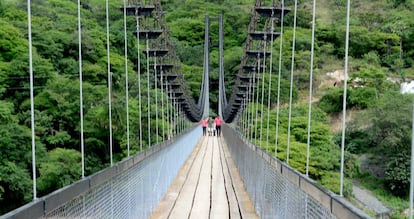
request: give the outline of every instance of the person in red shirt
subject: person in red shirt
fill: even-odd
[[[218,115],[215,119],[216,131],[218,137],[222,136],[221,135],[221,125],[222,121],[220,117]]]
[[[207,126],[208,123],[207,118],[204,118],[201,122],[203,132],[203,136],[206,136],[206,132]]]

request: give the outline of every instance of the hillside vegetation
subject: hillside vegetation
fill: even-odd
[[[358,84],[348,89],[347,108],[354,113],[346,128],[346,174],[345,195],[352,198],[351,183],[357,181],[372,191],[392,210],[395,218],[403,217],[403,212],[408,206],[408,194],[410,173],[412,96],[399,93],[399,83],[414,79],[414,2],[409,0],[352,1],[349,52],[350,85],[358,77]],[[42,196],[80,179],[81,173],[79,97],[79,78],[77,16],[77,0],[33,0],[32,7],[35,89],[36,149],[38,194]],[[0,214],[9,211],[32,200],[28,40],[26,2],[7,0],[0,3]],[[218,91],[213,89],[218,83],[218,26],[216,19],[219,13],[224,13],[225,34],[224,68],[227,82],[231,84],[238,71],[253,5],[252,0],[201,1],[197,0],[168,0],[162,2],[166,20],[181,61],[181,69],[196,99],[198,95],[203,67],[204,20],[207,13],[211,19],[211,67],[210,98],[212,110],[216,111]],[[344,69],[346,0],[317,1],[315,54],[311,136],[310,177],[335,192],[339,192],[340,132],[330,126],[331,118],[338,117],[342,111],[343,87],[334,87],[326,73]],[[84,0],[82,6],[83,92],[84,96],[86,176],[109,165],[108,109],[105,2],[100,0]],[[289,164],[301,172],[305,172],[307,123],[311,37],[312,2],[300,0],[297,19],[292,116]],[[110,1],[110,34],[111,70],[113,74],[112,105],[113,109],[114,159],[118,161],[126,157],[125,87],[123,17],[120,7],[124,1]],[[263,132],[255,141],[285,161],[287,156],[288,109],[292,53],[293,13],[289,13],[285,18],[282,53],[279,130],[276,149],[276,86],[271,87],[271,106],[268,142]],[[136,29],[134,17],[128,17],[128,65],[130,94],[129,105],[132,154],[139,151],[138,121],[142,121],[143,145],[147,146],[147,116],[144,112],[139,119],[137,83],[137,43],[132,31]],[[277,85],[278,61],[273,61],[272,84]],[[276,39],[273,50],[273,60],[279,60],[279,39]],[[151,142],[162,139],[153,132]],[[287,7],[293,9],[293,1],[286,1]],[[151,103],[143,112],[149,107],[155,112],[155,102]],[[146,93],[142,93],[142,101],[146,104]],[[141,83],[141,89],[146,92],[146,83]],[[170,127],[168,121],[158,121]],[[143,64],[147,58],[140,54]],[[147,70],[144,64],[140,71]],[[156,91],[151,88],[151,96]]]

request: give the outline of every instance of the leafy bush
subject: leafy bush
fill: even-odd
[[[344,158],[344,172],[346,177],[353,178],[359,175],[361,170],[361,166],[357,156],[347,151],[345,151]]]
[[[347,125],[345,133],[345,150],[351,153],[355,154],[359,154],[364,153],[374,146],[372,145],[372,141],[368,132],[370,131],[365,128],[360,128],[360,123],[350,122]],[[342,133],[339,132],[334,135],[333,140],[334,141],[336,145],[341,145]]]
[[[374,104],[375,104],[376,100],[377,92],[376,88],[372,87],[356,87],[351,90],[349,97],[349,107],[354,107],[360,109],[365,109]]]
[[[368,152],[372,154],[378,162],[386,162],[385,176],[380,179],[384,179],[384,188],[388,190],[393,194],[402,197],[408,194],[408,188],[410,172],[410,163],[411,137],[412,104],[406,104],[412,102],[412,95],[403,95],[397,92],[390,91],[380,94],[374,105],[370,106],[365,113],[357,115],[354,121],[347,127],[346,138],[346,149],[355,153],[364,153]],[[339,141],[339,135],[336,139]],[[377,166],[380,164],[374,164]]]
[[[328,113],[336,113],[341,111],[342,110],[343,100],[343,88],[331,88],[323,95],[319,102],[318,107],[322,109],[324,111]]]
[[[410,178],[410,174],[408,170],[410,170],[410,154],[402,152],[397,154],[388,161],[387,165],[387,169],[385,175],[385,182],[386,188],[396,195],[401,197],[405,197],[409,194]]]

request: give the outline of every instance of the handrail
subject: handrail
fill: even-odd
[[[266,203],[271,201],[261,197],[272,192],[268,191],[281,184],[272,184],[271,178],[264,176],[264,169],[270,171],[269,175],[276,175],[280,179],[283,175],[283,182],[288,184],[290,188],[295,188],[303,193],[302,201],[305,203],[298,204],[299,206],[308,205],[308,197],[315,200],[318,204],[320,208],[324,208],[324,212],[331,214],[338,218],[371,218],[366,213],[352,205],[342,197],[323,187],[313,180],[286,164],[282,162],[257,146],[248,141],[242,134],[226,124],[223,127],[223,134],[232,156],[239,170],[248,192],[255,191],[256,187],[261,183],[259,179],[265,178],[266,182],[260,193],[250,194],[255,206],[262,212],[257,212],[260,216],[269,215],[268,211],[277,207],[281,212],[285,206],[271,206],[275,203]],[[248,165],[246,161],[246,156],[256,156],[254,165]],[[290,213],[296,213],[296,215],[307,215],[307,212],[299,212],[304,209],[294,209],[298,212],[287,212]],[[284,191],[278,195],[287,196],[295,196],[292,194],[283,194]],[[254,169],[254,166],[260,166],[261,168]],[[247,174],[255,174],[251,178]],[[275,216],[275,211],[269,214]],[[260,208],[260,206],[267,206],[267,208]],[[253,184],[248,182],[254,180]],[[331,217],[325,215],[327,219]],[[271,197],[276,199],[277,197]],[[288,197],[283,197],[287,199]]]

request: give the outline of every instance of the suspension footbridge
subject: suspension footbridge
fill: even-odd
[[[36,156],[33,91],[31,86],[31,100],[33,184],[33,201],[0,217],[3,218],[370,218],[367,214],[351,204],[343,196],[343,153],[341,161],[341,190],[339,195],[321,186],[309,177],[307,162],[304,174],[289,166],[289,148],[286,162],[279,161],[269,149],[269,114],[265,114],[264,106],[270,107],[270,96],[273,60],[274,41],[283,35],[283,20],[285,15],[293,12],[296,26],[297,0],[292,8],[286,8],[283,1],[266,5],[263,0],[256,0],[249,26],[239,71],[230,86],[224,76],[223,63],[223,19],[221,15],[217,18],[219,25],[219,89],[217,114],[224,120],[222,136],[203,136],[199,122],[210,115],[210,88],[209,77],[210,19],[206,15],[205,26],[204,65],[198,102],[192,97],[191,90],[180,68],[161,5],[161,1],[145,2],[125,2],[120,8],[124,16],[126,93],[127,156],[118,163],[113,162],[112,115],[112,82],[108,11],[108,2],[106,0],[108,101],[110,166],[92,175],[85,176],[83,118],[82,67],[81,4],[78,0],[78,8],[80,109],[80,130],[82,158],[82,176],[80,180],[43,197],[36,197]],[[140,151],[134,155],[130,153],[128,74],[127,49],[127,15],[135,18],[134,35],[137,39],[138,105],[140,118],[138,130]],[[31,4],[28,0],[28,34],[31,49]],[[30,50],[30,74],[33,87],[32,51]],[[280,67],[276,109],[279,110]],[[291,107],[289,110],[288,146],[290,139]],[[167,120],[170,125],[160,124],[158,120]],[[309,127],[310,131],[311,102],[309,103]],[[309,155],[309,131],[308,136],[307,159]],[[292,105],[292,84],[290,94],[290,105]],[[312,100],[312,85],[310,85],[310,100]],[[264,76],[270,71],[268,82]],[[269,90],[265,96],[265,82]],[[281,49],[278,62],[281,67]],[[292,78],[294,58],[292,54]],[[147,133],[147,139],[143,138],[143,132]],[[280,121],[277,116],[276,130]],[[146,60],[139,59],[143,53]],[[150,108],[152,102],[156,108]],[[151,133],[156,133],[153,140]],[[276,131],[276,147],[278,138]],[[280,39],[280,49],[283,43]],[[261,142],[267,142],[265,147]],[[152,118],[157,122],[151,123]]]

